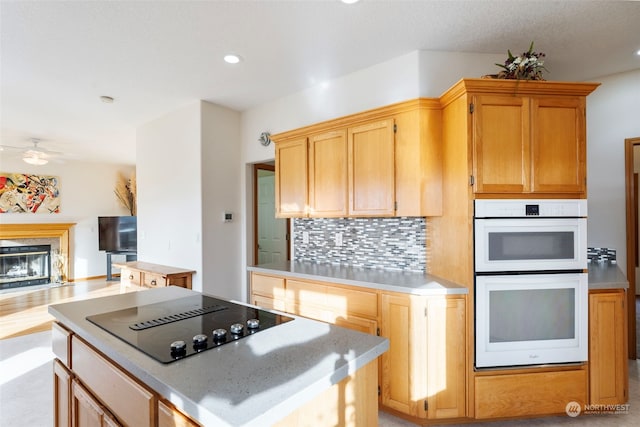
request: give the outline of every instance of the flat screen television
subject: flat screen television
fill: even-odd
[[[98,217],[99,246],[99,250],[110,252],[137,252],[137,217],[133,216],[110,216],[108,217]]]

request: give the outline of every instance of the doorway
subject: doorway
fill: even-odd
[[[289,219],[276,218],[275,213],[275,168],[273,164],[266,163],[254,164],[254,240],[254,264],[260,264],[285,262],[290,259],[289,228],[290,229]]]
[[[635,138],[630,138],[625,140],[625,171],[626,205],[627,253],[627,264],[626,272],[629,283],[628,296],[628,330],[629,358],[633,359],[637,358],[638,350],[637,352],[636,319],[636,293],[640,287],[636,285],[636,280],[640,279],[640,275],[636,272],[640,265],[639,259],[640,255],[638,248],[640,227],[640,218],[638,214],[638,206],[640,202],[638,183],[638,175],[640,172],[640,137]]]

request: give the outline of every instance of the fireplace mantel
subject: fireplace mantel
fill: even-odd
[[[76,223],[30,223],[28,224],[2,224],[0,227],[0,240],[21,239],[44,238],[55,238],[59,239],[60,246],[60,254],[64,261],[62,281],[73,281],[69,274],[70,270],[70,241],[69,236],[71,227]]]

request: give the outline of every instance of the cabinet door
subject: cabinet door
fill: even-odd
[[[426,340],[418,341],[412,339],[416,331],[420,329],[419,322],[415,321],[414,317],[419,308],[414,306],[409,295],[383,293],[381,297],[381,335],[389,339],[389,350],[381,356],[381,371],[382,405],[409,415],[421,417],[425,417],[426,381],[426,373],[423,368],[426,363],[420,363],[426,352],[425,344]],[[422,324],[425,323],[423,313]]]
[[[71,407],[71,374],[61,362],[61,361],[55,358],[53,367],[54,377],[54,427],[71,427],[71,416],[72,412]]]
[[[618,290],[606,292],[591,292],[589,296],[589,350],[590,404],[622,404],[627,402],[628,379],[627,374],[627,360],[626,301],[625,290]]]
[[[72,427],[114,427],[120,425],[99,403],[78,381],[72,380],[72,412],[73,416],[72,423]]]
[[[432,297],[427,302],[427,372],[428,406],[428,418],[433,419],[456,418],[466,416],[466,329],[465,314],[466,306],[464,298],[454,298]]]
[[[531,190],[537,193],[574,193],[579,194],[586,193],[586,144],[585,97],[535,97],[531,99],[532,108],[531,133],[532,177]]]
[[[529,129],[529,99],[523,97],[486,95],[473,97],[473,161],[474,189],[476,193],[522,193],[528,191],[530,170],[529,157],[530,134]]]
[[[302,217],[307,215],[308,191],[307,183],[308,167],[308,151],[306,138],[276,143],[275,151],[276,173],[275,177],[276,205],[276,217]]]
[[[316,217],[347,217],[347,198],[348,193],[347,178],[347,135],[346,130],[337,130],[309,137],[309,215]]]
[[[395,162],[394,123],[393,118],[353,127],[348,130],[348,144],[349,168],[348,172],[349,204],[349,214],[353,216],[393,216],[395,212]]]

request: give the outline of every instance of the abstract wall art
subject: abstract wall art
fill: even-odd
[[[60,203],[59,178],[55,176],[38,175],[34,174],[8,173],[0,172],[0,213],[36,213],[51,214],[60,212]]]

